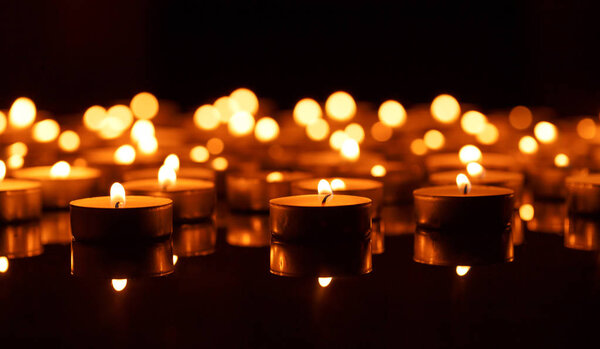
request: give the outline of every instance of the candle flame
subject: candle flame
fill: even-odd
[[[0,273],[4,273],[8,271],[9,265],[9,261],[7,257],[3,256],[1,256],[0,259]]]
[[[360,156],[360,148],[358,142],[354,139],[350,138],[346,138],[348,139],[345,139],[340,150],[342,157],[351,161],[357,161]]]
[[[465,174],[461,173],[459,174],[458,174],[456,178],[456,182],[457,186],[461,193],[465,194],[464,195],[468,194],[471,190],[471,184],[468,178]]]
[[[346,184],[342,179],[336,178],[331,181],[331,186],[332,190],[345,190],[346,188]]]
[[[545,144],[553,143],[557,139],[558,133],[556,126],[549,122],[545,121],[541,121],[536,124],[534,128],[534,134],[538,141]]]
[[[174,253],[173,258],[173,265],[176,265],[178,261],[178,255],[175,255]]]
[[[519,209],[519,214],[520,218],[524,221],[529,221],[533,219],[534,217],[534,207],[530,204],[523,204]]]
[[[126,288],[127,284],[127,279],[112,279],[111,281],[113,289],[118,292],[120,292]]]
[[[0,160],[0,182],[4,180],[6,173],[6,166],[4,162],[5,161]]]
[[[29,126],[34,122],[36,115],[37,110],[35,105],[33,101],[26,97],[20,97],[15,100],[11,107],[9,111],[9,123],[12,127],[20,129],[25,128]]]
[[[370,172],[373,177],[384,177],[387,173],[387,172],[386,168],[382,165],[377,164],[372,167]]]
[[[171,186],[176,184],[177,178],[176,173],[174,169],[166,165],[164,165],[160,167],[158,174],[158,180],[160,185],[164,188]]]
[[[570,163],[570,159],[569,158],[566,154],[562,153],[555,155],[554,162],[555,166],[561,168],[568,167]]]
[[[124,164],[128,165],[133,163],[135,161],[136,153],[134,148],[130,145],[123,145],[120,147],[115,151],[113,156],[114,158],[115,163],[120,164]]]
[[[538,144],[534,137],[528,136],[523,136],[519,141],[518,146],[520,151],[525,154],[532,154],[537,152],[538,150]]]
[[[469,271],[471,267],[469,266],[457,266],[456,269],[456,273],[458,276],[462,276],[466,275]]]
[[[332,188],[327,180],[323,179],[321,179],[318,183],[318,194],[321,195],[332,195],[333,193]]]
[[[325,288],[329,286],[333,278],[331,277],[319,277],[318,280],[319,285],[323,288]]]
[[[70,173],[71,169],[70,164],[65,161],[59,161],[53,165],[50,170],[50,178],[59,178],[63,179],[68,177]]]
[[[283,181],[283,174],[280,172],[276,171],[268,174],[266,178],[266,181],[270,183],[275,182],[279,182]]]
[[[116,208],[125,206],[126,200],[125,190],[121,183],[116,182],[111,186],[110,190],[110,194],[111,206],[113,206]]]
[[[170,154],[165,158],[164,163],[163,165],[171,168],[176,172],[179,170],[180,166],[180,161],[177,155],[175,154]]]
[[[481,160],[482,158],[482,154],[479,148],[473,145],[464,145],[459,151],[459,157],[460,161],[464,164],[466,164],[470,162],[477,162]]]
[[[480,164],[476,162],[471,162],[467,164],[466,169],[469,176],[473,178],[483,178],[485,175],[485,171],[484,167]]]

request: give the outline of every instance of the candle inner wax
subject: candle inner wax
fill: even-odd
[[[326,195],[324,194],[320,195],[316,194],[310,195],[300,195],[277,198],[270,201],[273,205],[303,207],[336,207],[345,206],[362,205],[371,203],[371,199],[363,197],[346,195],[331,195],[326,201],[323,206],[322,202]]]

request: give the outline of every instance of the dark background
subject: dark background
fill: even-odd
[[[281,107],[290,107],[301,97],[308,96],[323,99],[337,88],[347,90],[360,99],[378,103],[388,98],[396,98],[407,104],[430,101],[437,93],[450,92],[463,101],[480,104],[484,108],[508,107],[516,104],[545,105],[557,108],[562,115],[587,113],[596,114],[599,108],[598,65],[598,5],[591,1],[506,1],[497,3],[454,1],[439,2],[406,1],[390,4],[374,1],[290,2],[175,1],[123,0],[86,1],[55,0],[51,1],[3,1],[0,7],[0,108],[7,108],[16,97],[23,95],[33,98],[39,107],[56,112],[79,112],[93,104],[107,104],[119,98],[128,98],[141,90],[150,90],[160,97],[176,100],[188,109],[230,92],[238,86],[248,86],[260,96],[274,98]]]

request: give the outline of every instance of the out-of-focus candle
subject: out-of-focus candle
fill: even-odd
[[[41,214],[42,203],[41,190],[41,185],[37,182],[25,180],[9,179],[5,179],[6,167],[3,161],[0,161],[0,222],[5,223],[39,218]]]

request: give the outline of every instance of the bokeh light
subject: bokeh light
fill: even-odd
[[[71,130],[66,130],[59,135],[58,142],[59,146],[62,151],[69,152],[73,152],[79,149],[80,143],[80,139],[79,135],[75,132]]]
[[[353,97],[349,93],[342,91],[337,91],[330,95],[327,100],[325,105],[325,109],[328,116],[333,119],[339,121],[347,121],[353,118],[356,113],[356,104]]]
[[[140,92],[132,98],[130,104],[130,108],[134,116],[139,119],[146,119],[146,120],[154,118],[157,114],[159,109],[159,103],[157,98],[152,94],[148,92]]]
[[[454,122],[458,119],[461,110],[458,102],[453,96],[446,94],[441,94],[434,99],[431,104],[430,111],[434,119],[440,122],[445,123],[450,123]]]
[[[353,139],[360,144],[361,143],[362,143],[365,137],[365,133],[363,128],[360,124],[356,123],[351,123],[345,127],[344,131],[347,136]]]
[[[122,164],[126,165],[131,164],[135,161],[136,156],[136,152],[134,148],[130,145],[123,145],[118,148],[115,151],[113,156],[114,162],[118,164]]]
[[[579,136],[584,139],[589,140],[595,138],[597,132],[597,128],[595,123],[593,119],[589,118],[584,118],[579,121],[577,125],[576,130]]]
[[[381,104],[378,110],[378,116],[380,121],[385,125],[389,127],[401,127],[406,121],[407,116],[405,108],[398,102],[394,100],[387,100]]]
[[[256,139],[262,142],[269,142],[275,140],[279,135],[280,130],[277,121],[270,117],[261,117],[257,122],[254,131]]]
[[[464,145],[459,151],[459,158],[462,163],[465,164],[472,162],[478,162],[482,159],[482,154],[479,148],[473,145]]]
[[[253,130],[255,124],[255,120],[252,114],[246,111],[238,111],[231,117],[228,123],[228,130],[231,135],[239,137],[249,135]]]
[[[193,118],[195,125],[199,128],[203,130],[214,130],[219,126],[221,118],[220,113],[218,109],[212,105],[205,104],[199,107],[195,112]]]
[[[58,123],[54,120],[50,119],[46,119],[35,123],[32,129],[32,138],[38,142],[45,143],[50,142],[56,139],[60,132],[60,127]]]
[[[302,126],[306,126],[310,124],[318,119],[322,117],[322,110],[319,104],[313,99],[308,98],[304,98],[297,102],[294,108],[293,112],[293,116],[294,120],[298,125]]]
[[[224,96],[219,98],[215,101],[213,105],[219,112],[220,122],[223,123],[228,123],[233,114],[237,112],[242,110],[237,101],[227,96]]]
[[[498,140],[499,138],[499,132],[496,126],[490,123],[486,123],[486,124],[482,132],[476,134],[476,140],[482,144],[489,145],[495,144]]]
[[[230,98],[236,101],[241,109],[253,115],[255,115],[258,110],[259,106],[259,102],[257,97],[254,92],[246,88],[238,88],[230,94]]]
[[[522,106],[516,106],[510,111],[509,116],[509,124],[516,129],[521,130],[525,130],[532,124],[533,116],[531,112],[528,107]]]
[[[23,157],[28,154],[28,146],[24,143],[19,141],[19,142],[12,143],[12,144],[7,147],[7,152],[9,156],[16,155]]]
[[[374,123],[371,128],[371,135],[376,141],[381,142],[385,142],[391,139],[391,138],[393,134],[393,129],[379,121],[379,122]]]
[[[519,141],[518,146],[520,151],[525,154],[533,154],[537,152],[539,147],[537,142],[534,137],[528,136],[523,136]]]
[[[554,163],[556,167],[568,167],[570,163],[570,159],[569,158],[566,154],[562,153],[560,153],[556,155],[554,159]]]
[[[156,153],[158,149],[158,140],[154,137],[144,137],[138,141],[137,146],[138,150],[143,154],[148,155]]]
[[[20,97],[15,100],[12,105],[9,111],[9,124],[11,127],[19,129],[28,127],[28,126],[32,125],[35,120],[36,115],[37,111],[34,102],[30,99],[26,97]]]
[[[6,130],[7,126],[7,119],[5,114],[1,111],[0,112],[0,134],[1,134]]]
[[[558,131],[555,125],[549,122],[545,121],[541,121],[536,124],[534,128],[534,134],[538,141],[545,144],[553,143],[557,139]]]
[[[329,125],[326,120],[322,119],[317,119],[306,127],[306,133],[309,138],[314,141],[320,141],[326,139],[329,134]]]
[[[378,164],[376,165],[375,165],[371,168],[370,173],[373,177],[383,177],[387,174],[387,170],[386,169],[383,165]]]
[[[228,166],[228,162],[226,158],[222,157],[218,157],[214,159],[213,158],[212,165],[213,169],[214,169],[217,171],[224,171],[226,170]]]
[[[534,217],[534,207],[530,204],[524,204],[520,206],[519,210],[519,214],[520,218],[524,221],[531,221]]]
[[[344,141],[348,138],[348,135],[342,130],[335,130],[331,135],[329,139],[329,143],[331,148],[335,150],[340,150],[342,146]]]
[[[130,136],[133,142],[138,142],[145,138],[151,138],[155,137],[155,128],[152,122],[148,120],[137,120],[133,125],[130,132]]]
[[[426,132],[423,138],[423,142],[424,141],[427,148],[434,150],[438,150],[442,148],[444,146],[445,142],[445,137],[440,131],[433,129]]]
[[[24,164],[24,157],[20,155],[15,154],[8,157],[6,165],[8,168],[12,170],[22,168]]]
[[[224,143],[220,138],[214,137],[207,141],[206,146],[208,150],[211,154],[216,155],[220,154],[224,149]]]
[[[193,162],[202,163],[204,163],[209,160],[210,154],[207,148],[203,146],[199,145],[194,147],[190,150],[190,157]]]
[[[357,141],[351,138],[347,138],[343,143],[340,151],[342,156],[346,159],[352,161],[357,161],[360,156],[360,149],[359,145]]]
[[[410,145],[410,149],[412,153],[416,155],[421,156],[427,153],[427,149],[428,149],[423,139],[419,138],[417,138],[412,141]]]
[[[464,113],[460,121],[461,127],[464,132],[471,135],[475,135],[483,131],[485,126],[487,123],[487,119],[485,115],[477,111],[468,111]]]
[[[86,128],[90,130],[95,131],[99,130],[105,117],[107,113],[106,109],[97,105],[95,105],[88,108],[84,114],[83,119],[84,124]]]

